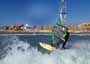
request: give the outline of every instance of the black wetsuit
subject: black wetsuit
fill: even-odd
[[[68,31],[64,39],[66,40],[64,41],[63,42],[62,48],[66,49],[65,48],[65,46],[69,38],[69,32]]]

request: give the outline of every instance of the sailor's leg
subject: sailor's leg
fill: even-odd
[[[63,42],[62,48],[66,49],[65,48],[65,46],[67,42],[69,37],[69,33],[67,33],[67,36],[65,38],[65,42]]]
[[[63,48],[65,49],[66,42],[67,41],[63,42],[62,47]]]
[[[66,49],[65,48],[65,46],[67,42],[68,38],[67,36],[65,39],[65,41],[63,41],[62,48]]]

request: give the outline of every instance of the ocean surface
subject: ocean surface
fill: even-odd
[[[49,35],[23,35],[19,36],[21,35],[15,36],[16,35],[9,36],[11,35],[8,35],[4,36],[0,36],[0,64],[90,64],[90,35],[72,35],[70,36],[66,46],[66,48],[69,48],[65,50],[57,50],[52,52],[48,54],[48,52],[44,49],[40,47],[38,43],[41,42],[51,43],[51,36]]]

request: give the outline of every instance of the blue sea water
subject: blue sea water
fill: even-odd
[[[41,48],[40,49],[38,43],[40,42],[44,42],[51,43],[51,36],[49,35],[36,35],[38,36],[34,35],[23,35],[19,36],[21,35],[15,36],[16,35],[12,36],[8,35],[6,36],[0,36],[0,64],[21,64],[19,63],[24,64],[89,64],[90,62],[90,35],[72,35],[70,36],[67,44],[66,47],[70,49],[62,50],[57,50],[50,53],[51,54],[45,53],[43,53],[39,50],[42,49],[43,51],[45,50]]]

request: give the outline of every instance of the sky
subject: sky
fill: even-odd
[[[61,3],[59,2],[62,0],[0,0],[0,25],[5,25],[20,24],[25,24],[40,25],[55,24],[57,21],[57,15],[59,10],[58,10],[60,6]],[[65,23],[70,24],[78,24],[83,23],[87,22],[86,23],[90,22],[90,0],[68,0],[68,15],[67,19]]]

